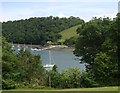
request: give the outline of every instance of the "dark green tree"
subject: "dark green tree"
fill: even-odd
[[[18,54],[15,54],[11,46],[5,39],[4,37],[2,40],[2,88],[5,89],[22,88],[31,88],[38,87],[44,85],[45,85],[46,80],[45,82],[46,75],[43,67],[41,63],[40,56],[31,54],[28,50],[21,49]]]
[[[19,77],[18,64],[18,60],[14,53],[13,52],[12,48],[11,47],[8,43],[9,42],[6,42],[5,38],[2,38],[2,88],[5,89],[9,89],[17,87],[16,86],[16,82],[18,75]]]
[[[76,88],[80,87],[81,83],[80,85],[81,72],[79,68],[68,68],[68,69],[63,71],[61,74],[61,84],[62,88]]]
[[[84,24],[79,28],[78,28],[77,32],[79,33],[79,37],[77,41],[74,53],[78,56],[80,56],[82,57],[81,61],[82,63],[86,63],[86,68],[87,72],[89,71],[93,76],[96,82],[97,81],[99,84],[104,85],[118,85],[117,80],[118,78],[114,76],[118,76],[118,47],[116,46],[119,46],[118,40],[119,30],[118,32],[119,27],[118,25],[119,17],[118,17],[114,20],[112,20],[108,18],[95,18],[88,22]]]

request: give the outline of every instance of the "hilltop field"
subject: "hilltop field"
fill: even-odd
[[[76,31],[77,29],[80,25],[75,25],[77,26],[74,26],[68,29],[61,31],[60,33],[62,37],[61,40],[60,38],[58,42],[63,42],[67,39],[71,38],[72,37],[78,37],[78,35]]]

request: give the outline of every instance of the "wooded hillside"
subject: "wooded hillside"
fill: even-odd
[[[11,21],[3,22],[2,25],[3,36],[7,39],[8,42],[19,43],[36,44],[45,45],[47,41],[57,42],[57,40],[61,38],[61,35],[57,33],[59,33],[59,32],[69,28],[76,25],[84,23],[84,20],[83,20],[78,17],[74,17],[72,16],[68,18],[62,18],[50,16],[49,17],[29,18],[30,19],[21,20]]]

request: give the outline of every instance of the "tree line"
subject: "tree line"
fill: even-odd
[[[88,22],[83,24],[82,26],[77,29],[77,32],[79,35],[77,42],[76,42],[74,54],[77,56],[83,57],[81,59],[81,63],[85,63],[86,65],[86,71],[92,75],[97,83],[104,86],[111,85],[119,85],[120,75],[119,67],[120,61],[119,55],[120,53],[120,17],[120,13],[118,13],[116,18],[112,19],[108,18],[110,17],[104,18],[96,18],[96,17],[92,19],[92,20]]]
[[[108,17],[104,18],[94,18],[88,22],[84,23],[76,30],[79,35],[77,39],[76,38],[74,54],[81,57],[80,61],[82,62],[80,63],[85,63],[86,69],[85,71],[82,71],[78,68],[68,68],[67,70],[63,70],[60,74],[57,70],[57,68],[55,65],[53,68],[50,72],[48,72],[43,68],[41,60],[39,55],[35,55],[31,54],[28,50],[21,49],[19,53],[15,54],[10,45],[3,37],[2,44],[2,78],[3,76],[2,83],[3,89],[24,88],[33,88],[38,89],[49,88],[50,83],[52,88],[73,88],[88,87],[113,86],[117,86],[119,85],[120,75],[119,67],[120,57],[119,59],[120,50],[119,45],[120,47],[120,26],[119,28],[120,22],[120,14],[118,13],[116,18],[112,19]],[[51,81],[49,83],[49,77],[51,77]]]
[[[83,20],[78,17],[74,17],[72,16],[68,18],[62,18],[50,16],[48,17],[36,17],[23,20],[24,19],[20,20],[11,21],[3,22],[2,25],[2,32],[4,37],[6,38],[8,42],[19,43],[33,44],[44,45],[48,42],[47,41],[57,42],[57,40],[61,38],[61,35],[58,33],[61,31],[76,25],[84,23],[84,20]]]

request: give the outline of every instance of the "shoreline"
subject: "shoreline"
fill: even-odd
[[[66,51],[73,52],[75,48],[73,47],[69,47],[65,48],[55,47],[56,48],[47,49],[47,50],[60,51]]]
[[[45,46],[45,47],[40,45],[36,45],[26,44],[14,44],[12,45],[21,46],[29,46],[33,48],[33,49],[44,50],[48,50],[61,51],[72,51],[70,52],[74,51],[75,48],[73,47],[69,47],[65,45],[53,45]]]

